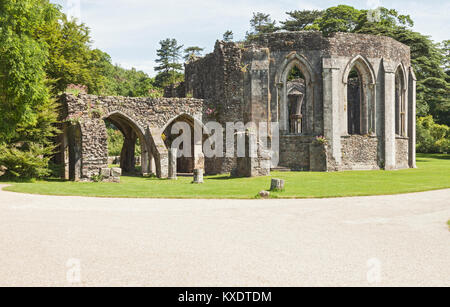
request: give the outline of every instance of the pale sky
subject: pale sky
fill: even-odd
[[[285,20],[287,11],[306,9],[323,9],[340,4],[347,4],[360,9],[375,8],[379,6],[396,9],[402,14],[410,14],[415,22],[414,30],[430,36],[436,41],[450,39],[449,20],[450,0],[430,0],[426,1],[406,0],[369,0],[357,1],[349,0],[345,1],[333,0],[274,0],[270,1],[252,0],[96,0],[51,0],[51,2],[62,5],[66,13],[79,19],[90,27],[93,40],[93,47],[101,49],[111,55],[113,62],[127,68],[135,67],[154,76],[153,66],[160,40],[167,38],[175,38],[186,47],[197,45],[204,48],[207,53],[212,51],[215,41],[222,38],[223,33],[229,29],[234,32],[236,41],[245,37],[245,32],[249,30],[249,22],[253,12],[262,12],[270,14],[276,20]]]

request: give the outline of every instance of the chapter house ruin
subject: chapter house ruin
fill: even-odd
[[[140,146],[141,174],[155,174],[161,178],[170,177],[169,170],[190,174],[194,169],[203,169],[207,175],[232,172],[245,176],[268,175],[274,166],[268,161],[267,152],[258,149],[258,158],[215,157],[205,158],[202,145],[208,135],[192,140],[192,158],[170,158],[172,137],[169,130],[174,123],[184,122],[192,127],[214,121],[224,125],[228,122],[278,122],[280,127],[279,151],[268,153],[279,157],[279,167],[297,171],[387,170],[415,168],[416,81],[411,64],[409,47],[387,37],[339,33],[326,38],[317,32],[284,32],[261,36],[251,44],[217,41],[213,53],[187,63],[185,67],[185,82],[172,92],[177,98],[142,98],[79,96],[64,95],[62,115],[64,122],[60,139],[61,149],[57,159],[64,167],[64,178],[75,180],[87,180],[108,170],[108,151],[106,123],[112,123],[121,131],[125,139],[120,159],[120,166],[125,171],[133,170],[136,163],[135,146],[138,139]]]

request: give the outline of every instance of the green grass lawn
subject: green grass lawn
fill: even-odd
[[[305,172],[273,173],[271,177],[243,178],[235,179],[225,175],[205,177],[205,183],[201,185],[191,185],[192,178],[186,177],[181,177],[176,181],[163,180],[154,178],[130,177],[121,177],[121,184],[109,183],[90,183],[68,182],[56,180],[37,181],[28,183],[13,183],[4,190],[10,191],[35,194],[104,197],[155,198],[239,198],[246,199],[255,198],[260,191],[270,189],[270,178],[274,177],[286,180],[286,188],[285,192],[272,193],[271,196],[275,198],[317,198],[380,195],[407,193],[450,188],[450,155],[418,155],[418,169],[412,169],[397,171],[357,171],[326,173]]]

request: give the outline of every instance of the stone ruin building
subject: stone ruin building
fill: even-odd
[[[387,37],[379,36],[339,33],[324,38],[320,32],[283,32],[263,35],[250,44],[217,41],[213,53],[187,63],[185,67],[185,82],[167,96],[180,96],[176,98],[146,98],[100,97],[89,95],[64,95],[61,115],[64,121],[60,138],[61,149],[55,160],[64,165],[64,178],[75,180],[88,180],[101,173],[108,174],[108,148],[105,121],[112,123],[123,133],[125,141],[120,160],[121,168],[127,172],[135,167],[135,143],[140,140],[142,174],[155,174],[161,178],[171,177],[173,172],[191,173],[195,169],[203,169],[206,174],[232,173],[244,176],[268,175],[275,166],[270,163],[270,155],[279,155],[279,167],[297,171],[387,170],[415,168],[416,80],[411,64],[409,47]],[[226,157],[205,158],[201,148],[207,135],[192,140],[192,158],[171,158],[170,127],[177,122],[203,126],[210,121],[217,121],[224,126],[228,122],[277,122],[280,126],[279,152],[268,153],[258,149],[258,158],[240,158]]]

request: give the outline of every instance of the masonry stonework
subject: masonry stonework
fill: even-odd
[[[258,147],[258,157],[203,157],[201,140],[193,140],[193,161],[177,161],[182,165],[200,166],[208,174],[234,172],[250,176],[267,175],[271,168],[278,166],[298,171],[321,171],[399,169],[415,166],[415,78],[411,63],[409,47],[387,37],[367,35],[340,33],[327,37],[318,32],[285,32],[263,35],[251,43],[217,42],[212,53],[185,64],[185,82],[180,86],[166,91],[166,96],[181,96],[177,98],[147,98],[99,97],[88,95],[73,96],[64,95],[62,117],[65,121],[64,134],[61,138],[61,161],[65,161],[65,177],[73,179],[90,179],[108,165],[105,120],[112,122],[132,145],[139,138],[142,151],[141,162],[144,173],[154,173],[161,177],[168,177],[169,151],[171,145],[166,135],[173,122],[182,121],[192,126],[203,126],[212,121],[219,123],[225,131],[227,123],[277,123],[280,129],[279,146],[268,152]],[[132,166],[135,158],[131,146],[122,150],[121,168]],[[224,152],[237,137],[224,135]],[[277,136],[268,128],[269,142],[273,146]],[[279,158],[279,165],[268,162],[267,155]],[[292,78],[292,70],[300,71],[301,77]]]

